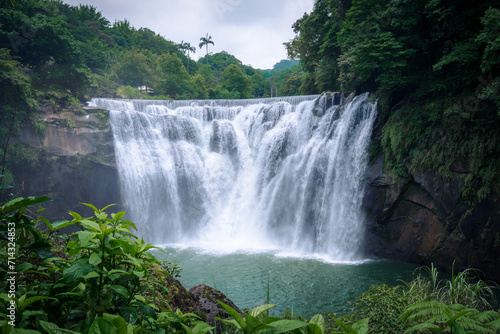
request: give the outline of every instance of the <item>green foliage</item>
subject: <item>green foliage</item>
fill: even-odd
[[[229,314],[233,318],[229,320],[225,319],[216,319],[218,320],[231,325],[235,327],[239,332],[247,334],[256,333],[266,333],[273,334],[286,333],[321,334],[325,331],[324,320],[323,316],[319,314],[315,316],[308,322],[297,320],[279,319],[281,318],[267,317],[263,318],[263,314],[266,313],[270,309],[276,306],[276,304],[267,304],[255,307],[247,313],[244,317],[231,307],[224,303],[219,301],[217,301]]]
[[[322,91],[373,91],[380,99],[379,117],[381,121],[374,137],[382,137],[381,149],[390,172],[404,177],[436,169],[442,177],[461,177],[466,184],[462,195],[465,200],[474,203],[500,193],[499,178],[500,145],[499,139],[500,119],[500,62],[499,33],[500,11],[497,1],[487,0],[478,4],[469,0],[454,2],[445,1],[375,0],[344,0],[338,1],[316,0],[312,11],[296,21],[293,27],[296,37],[285,45],[290,57],[300,59],[301,67],[307,71],[300,93],[318,93]],[[464,167],[457,171],[453,165],[458,163]]]
[[[139,99],[143,97],[143,94],[136,88],[129,86],[122,86],[117,89],[116,94],[118,97],[128,99]]]
[[[161,286],[155,276],[161,270],[155,257],[147,251],[155,247],[132,234],[136,226],[131,222],[123,219],[125,212],[119,212],[108,215],[105,211],[110,205],[100,210],[89,204],[83,204],[93,210],[94,216],[85,218],[71,211],[72,220],[50,222],[41,216],[35,220],[28,217],[27,211],[30,206],[50,200],[46,197],[14,198],[0,207],[0,277],[4,282],[9,272],[17,271],[16,289],[0,287],[0,298],[7,303],[0,304],[0,325],[3,333],[20,331],[39,333],[43,332],[54,333],[60,332],[73,333],[126,333],[169,332],[205,333],[213,328],[199,321],[195,315],[165,310],[158,312],[155,303],[157,288]],[[57,231],[71,226],[81,229],[68,237],[61,237],[62,246],[54,244]],[[13,302],[16,306],[16,316],[11,319],[7,307]],[[180,269],[174,266],[173,272],[178,274]],[[11,324],[15,321],[16,331]],[[41,229],[39,224],[46,226]]]
[[[433,265],[430,267],[422,267],[424,274],[419,273],[417,277],[409,283],[406,283],[405,295],[411,296],[413,301],[424,300],[433,300],[448,304],[461,304],[468,308],[472,308],[480,310],[490,309],[496,298],[494,288],[496,287],[480,279],[478,273],[471,269],[467,269],[461,272],[455,274],[452,269],[451,278],[445,281],[439,279],[439,273]]]
[[[168,260],[166,260],[161,262],[160,261],[160,265],[163,270],[169,275],[169,277],[177,279],[181,276],[182,269],[180,265],[175,261],[172,262]]]
[[[369,333],[369,318],[365,318],[353,324],[352,327],[346,325],[339,320],[335,319],[334,320],[337,325],[342,328],[345,332],[333,332],[333,334],[349,333],[352,334],[364,334]]]
[[[273,66],[273,70],[276,71],[286,69],[295,66],[299,65],[299,61],[297,60],[292,60],[284,59],[280,61]]]
[[[435,301],[426,301],[410,305],[400,317],[412,322],[418,322],[425,321],[408,329],[406,332],[428,330],[439,333],[466,333],[466,331],[471,331],[475,333],[497,333],[500,329],[500,313],[493,311],[485,311],[481,312],[475,309],[467,308],[460,304],[446,304]]]
[[[391,332],[395,333],[404,331],[407,327],[407,322],[398,318],[412,300],[410,296],[403,294],[400,287],[390,287],[386,285],[372,285],[370,289],[357,298],[356,302],[353,303],[352,308],[349,313],[339,318],[330,319],[339,326],[332,326],[337,330],[342,329],[347,330],[339,324],[341,323],[345,326],[360,329],[362,324],[367,323],[369,327],[369,333],[384,333]],[[353,326],[357,323],[359,325]]]
[[[131,51],[126,51],[121,55],[120,59],[116,65],[115,70],[119,78],[123,83],[125,85],[137,87],[142,86],[147,84],[147,80],[151,74],[148,57],[141,53],[133,50],[129,50]]]
[[[199,46],[200,50],[204,45],[206,48],[206,55],[207,65],[208,63],[208,48],[209,44],[215,45],[214,44],[214,43],[211,36],[208,35],[208,32],[205,37],[201,37],[200,40]]]
[[[299,90],[303,83],[303,75],[298,72],[288,75],[281,86],[280,94],[284,96],[288,96],[299,95]]]
[[[231,92],[238,92],[240,98],[249,98],[251,90],[251,82],[247,75],[245,75],[237,65],[233,64],[227,67],[222,73],[220,77],[220,81],[223,88]]]

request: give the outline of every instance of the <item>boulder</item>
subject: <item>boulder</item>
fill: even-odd
[[[216,332],[220,333],[224,332],[224,327],[222,323],[214,320],[217,318],[225,319],[230,318],[229,314],[217,301],[217,300],[227,304],[241,314],[241,312],[237,306],[226,296],[221,292],[211,287],[204,284],[193,286],[189,291],[197,304],[197,310],[207,315],[205,321],[212,326],[216,326]]]

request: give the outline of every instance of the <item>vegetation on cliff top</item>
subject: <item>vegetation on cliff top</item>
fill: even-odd
[[[285,43],[289,56],[299,58],[307,76],[300,90],[303,94],[324,91],[374,91],[379,99],[379,124],[373,137],[382,139],[375,143],[374,152],[383,153],[389,170],[403,177],[424,171],[435,170],[444,176],[459,175],[465,183],[463,201],[481,200],[500,193],[500,6],[497,0],[476,1],[468,0],[453,1],[436,0],[316,0],[313,12],[307,13],[294,23],[295,39]]]

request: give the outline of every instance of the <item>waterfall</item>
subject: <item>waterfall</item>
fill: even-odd
[[[116,157],[121,182],[122,196],[129,219],[136,223],[140,235],[149,242],[201,248],[217,251],[254,250],[276,250],[281,252],[323,257],[333,261],[348,261],[360,259],[360,250],[363,240],[365,218],[360,208],[364,190],[363,176],[367,160],[367,148],[376,114],[376,104],[369,101],[369,94],[365,93],[344,104],[325,96],[306,96],[249,100],[167,101],[137,100],[93,99],[89,105],[108,108],[114,136]]]

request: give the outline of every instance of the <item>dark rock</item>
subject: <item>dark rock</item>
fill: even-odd
[[[366,248],[368,254],[426,265],[433,263],[441,270],[449,271],[455,262],[455,270],[474,268],[481,270],[488,279],[500,282],[500,201],[497,197],[486,199],[479,203],[465,203],[460,199],[464,187],[463,176],[457,173],[445,178],[432,171],[410,175],[410,179],[391,178],[384,173],[383,161],[380,156],[374,164],[368,167],[365,177],[366,191],[362,206],[368,217],[368,224],[365,239],[367,243]],[[466,170],[466,161],[455,161],[453,170],[462,171]]]
[[[176,279],[170,277],[165,280],[165,286],[168,290],[167,298],[170,308],[174,313],[178,308],[183,313],[191,313],[197,310],[198,307],[194,298],[192,294]]]
[[[46,127],[44,133],[40,135],[33,132],[30,127],[24,128],[19,136],[11,138],[10,144],[23,144],[25,150],[36,156],[36,162],[29,165],[18,166],[13,170],[14,186],[10,191],[20,196],[49,196],[53,201],[44,203],[45,210],[43,216],[50,220],[69,219],[68,211],[75,211],[83,215],[92,215],[91,210],[79,203],[89,203],[101,208],[111,203],[121,204],[119,176],[116,166],[112,131],[109,124],[101,122],[95,115],[91,114],[79,116],[67,111],[57,111],[48,108],[44,116]]]
[[[193,297],[197,305],[197,310],[207,315],[205,321],[212,326],[216,326],[217,330],[217,333],[222,333],[224,329],[221,323],[214,320],[217,318],[226,319],[231,318],[229,314],[216,300],[223,302],[231,307],[241,314],[241,312],[237,306],[221,292],[209,286],[202,284],[192,287],[189,291]]]

